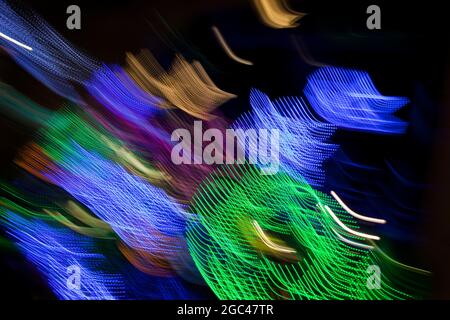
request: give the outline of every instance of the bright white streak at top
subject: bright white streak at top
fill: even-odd
[[[369,239],[375,240],[379,240],[381,239],[377,236],[363,233],[353,230],[349,228],[339,220],[339,219],[327,205],[324,206],[324,207],[328,212],[335,222],[343,229],[348,232],[357,236]]]
[[[386,223],[386,220],[382,219],[380,219],[364,216],[357,213],[350,209],[338,196],[334,191],[331,191],[331,194],[334,198],[349,214],[358,219],[366,221],[375,223],[384,224]]]
[[[2,37],[7,40],[27,50],[31,51],[34,50],[30,47],[10,37],[0,32],[0,37]]]

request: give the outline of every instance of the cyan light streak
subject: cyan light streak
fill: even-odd
[[[36,126],[45,124],[52,115],[52,111],[46,109],[31,100],[11,86],[4,83],[0,82],[0,113],[5,114],[17,121]]]

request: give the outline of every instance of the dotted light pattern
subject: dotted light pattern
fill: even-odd
[[[152,276],[141,272],[122,258],[114,247],[114,242],[105,242],[89,237],[83,236],[63,226],[56,221],[39,213],[16,204],[10,203],[11,210],[7,209],[0,209],[0,223],[5,226],[8,236],[31,263],[36,266],[55,294],[57,298],[67,300],[88,300],[143,299],[200,299],[205,297],[190,288],[178,277],[164,277]],[[78,268],[80,277],[79,288],[72,286],[76,283],[69,277],[74,274],[73,267]]]
[[[73,101],[81,102],[81,98],[76,91],[72,83],[82,83],[90,76],[92,72],[99,68],[99,63],[73,48],[68,42],[36,14],[22,8],[14,9],[10,6],[4,0],[0,0],[0,32],[32,48],[32,51],[27,50],[20,47],[15,44],[0,37],[0,44],[6,48],[16,62],[40,81],[52,90],[58,94]]]
[[[87,150],[94,150],[103,156],[110,158],[114,157],[114,151],[105,143],[106,139],[119,143],[118,139],[114,138],[98,125],[95,129],[90,123],[94,123],[88,118],[82,116],[84,115],[72,111],[67,107],[57,113],[49,120],[44,128],[38,133],[39,139],[39,143],[51,159],[58,162],[65,157],[72,156],[76,156],[78,150],[75,150],[73,142]]]
[[[284,174],[271,176],[263,175],[252,166],[224,166],[217,173],[206,180],[193,200],[192,211],[198,214],[198,218],[190,224],[187,233],[189,251],[206,282],[220,299],[399,299],[412,297],[395,289],[390,279],[382,275],[383,287],[378,290],[370,290],[367,286],[368,275],[367,268],[371,265],[380,265],[377,255],[367,249],[351,246],[341,241],[336,233],[352,241],[361,243],[363,239],[344,232],[324,209],[326,205],[330,207],[339,219],[351,229],[357,230],[358,226],[354,219],[339,208],[332,198],[314,190],[302,179],[296,179]],[[260,242],[252,225],[255,220],[264,231],[280,238],[297,252],[288,259],[257,248],[254,244]]]
[[[268,96],[258,90],[252,89],[250,95],[250,103],[252,107],[252,111],[242,116],[234,122],[233,127],[236,129],[264,129],[275,128],[280,130],[279,153],[279,159],[282,169],[286,172],[293,174],[301,174],[311,185],[318,186],[322,186],[324,179],[323,163],[334,154],[338,146],[327,141],[337,128],[333,125],[316,120],[309,110],[304,101],[295,97],[284,97],[271,101]],[[258,151],[258,140],[250,138],[247,151],[249,153]],[[245,141],[240,140],[242,146],[245,146]]]
[[[58,174],[49,174],[49,178],[69,192],[72,196],[85,205],[100,218],[107,222],[126,244],[133,248],[157,255],[176,255],[178,248],[175,241],[163,241],[168,237],[181,237],[184,229],[184,214],[179,206],[171,201],[169,197],[162,191],[148,183],[144,180],[129,173],[121,166],[103,158],[92,152],[88,152],[75,144],[78,156],[65,158],[62,163],[63,170]]]
[[[273,128],[281,130],[280,155],[283,173],[275,176],[265,176],[252,166],[224,166],[201,185],[193,199],[191,209],[197,216],[190,216],[166,193],[126,169],[117,151],[123,146],[119,141],[76,115],[67,113],[52,119],[41,134],[40,144],[30,147],[31,155],[36,155],[26,167],[43,179],[57,184],[110,225],[123,242],[118,244],[121,252],[135,268],[160,275],[172,268],[178,271],[185,268],[191,270],[189,257],[182,255],[185,248],[185,221],[190,220],[187,235],[188,249],[203,277],[220,299],[381,299],[408,298],[412,296],[395,289],[390,273],[382,272],[383,287],[377,291],[367,288],[367,266],[382,264],[375,252],[351,244],[362,243],[364,239],[345,232],[325,209],[329,207],[346,226],[358,231],[357,222],[342,210],[332,198],[314,190],[310,185],[322,187],[324,179],[323,164],[338,147],[327,141],[337,127],[379,133],[396,134],[405,132],[406,124],[392,114],[408,102],[407,98],[382,96],[376,89],[367,73],[339,68],[325,67],[319,69],[308,78],[305,94],[316,113],[331,124],[316,120],[302,99],[287,97],[272,101],[264,94],[255,90],[251,94],[252,112],[241,117],[235,124],[235,128],[267,129]],[[127,55],[127,74],[118,66],[106,67],[77,51],[39,17],[29,11],[12,9],[4,0],[0,0],[0,33],[0,43],[18,64],[59,95],[85,105],[74,86],[81,85],[114,116],[100,122],[115,135],[113,122],[127,122],[122,134],[132,141],[154,137],[167,142],[168,134],[150,125],[148,119],[158,108],[178,108],[200,119],[211,119],[213,110],[235,96],[217,88],[198,63],[189,63],[179,56],[170,70],[166,72],[146,51],[138,56]],[[107,299],[136,297],[181,298],[191,297],[176,278],[169,279],[132,277],[133,272],[108,272],[106,255],[99,254],[94,239],[82,236],[67,228],[63,228],[42,213],[16,206],[11,201],[2,201],[2,206],[15,207],[20,215],[2,209],[1,220],[24,253],[41,271],[58,297],[64,299]],[[81,292],[67,289],[67,264],[80,266],[83,278]],[[126,293],[124,277],[133,287]],[[257,141],[250,141],[250,151],[257,147]],[[141,137],[136,132],[140,130],[146,134]],[[173,170],[169,175],[179,179]],[[31,103],[24,105],[37,110]]]
[[[4,211],[0,220],[6,225],[9,235],[28,259],[35,265],[47,281],[50,287],[59,299],[74,300],[89,300],[106,299],[111,300],[125,298],[125,287],[121,274],[110,272],[111,268],[105,256],[99,253],[92,238],[82,236],[67,228],[59,227],[35,218],[28,219],[10,211]],[[68,285],[69,276],[74,272],[68,272],[68,268],[72,266],[79,268],[80,282],[79,288]]]
[[[110,66],[112,67],[103,66],[103,68],[94,74],[93,78],[86,84],[86,87],[93,97],[94,97],[117,116],[122,117],[135,124],[142,126],[149,125],[147,118],[158,110],[154,107],[161,101],[140,88],[136,84],[128,75],[125,71],[118,66]]]
[[[134,173],[139,174],[152,181],[161,179],[161,176],[141,155],[131,151],[132,146],[117,138],[109,132],[91,116],[78,112],[73,112],[70,107],[66,107],[54,114],[38,134],[39,141],[39,145],[48,161],[59,162],[65,157],[77,157],[78,149],[74,149],[75,144],[88,151],[94,151],[103,157],[114,161],[125,166]],[[24,153],[22,162],[30,162],[35,155]]]
[[[212,114],[213,110],[236,96],[218,88],[198,61],[188,62],[181,55],[177,55],[168,71],[164,69],[148,50],[143,50],[137,56],[127,53],[127,65],[126,70],[136,83],[149,93],[162,99],[160,107],[169,109],[178,108],[198,119],[209,120],[215,118]]]
[[[96,215],[109,224],[126,245],[121,246],[121,251],[132,264],[149,274],[157,276],[174,276],[174,268],[177,270],[193,268],[182,260],[176,258],[184,246],[183,231],[186,217],[181,207],[161,190],[144,180],[132,174],[134,167],[124,167],[121,163],[130,164],[127,160],[133,153],[125,154],[120,141],[110,136],[100,128],[95,128],[83,117],[67,109],[55,115],[43,130],[39,134],[39,145],[24,155],[18,163],[44,179],[60,186],[85,205]],[[148,167],[147,174],[156,174],[154,170]],[[147,181],[153,177],[146,176]],[[144,161],[141,165],[147,167]]]
[[[307,84],[304,89],[304,93],[309,102],[317,113],[323,118],[329,122],[341,128],[379,133],[382,134],[400,134],[405,132],[407,124],[392,114],[410,101],[404,97],[385,96],[381,95],[374,85],[368,73],[360,71],[334,67],[321,67],[309,76]]]

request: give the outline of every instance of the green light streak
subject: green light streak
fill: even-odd
[[[374,251],[351,246],[341,241],[332,229],[354,242],[364,243],[364,239],[344,232],[323,208],[327,204],[345,225],[354,230],[359,230],[357,221],[345,212],[333,198],[315,190],[301,178],[294,179],[284,174],[270,175],[261,175],[259,170],[247,165],[240,166],[224,166],[201,185],[193,199],[191,211],[197,213],[198,219],[190,224],[187,233],[189,251],[206,282],[220,299],[405,299],[414,297],[396,289],[392,281],[381,273],[382,285],[380,289],[368,289],[367,282],[370,276],[366,269],[371,265],[381,265],[381,260]],[[295,257],[284,259],[253,244],[258,243],[258,236],[251,224],[254,219],[266,233],[275,234],[297,252]]]

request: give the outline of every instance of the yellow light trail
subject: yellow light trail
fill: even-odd
[[[292,28],[298,26],[296,22],[306,15],[306,14],[294,11],[289,8],[284,0],[253,0],[255,6],[258,12],[263,23],[273,28]]]
[[[217,39],[224,50],[229,57],[234,60],[240,63],[247,65],[254,65],[251,61],[240,58],[233,52],[226,42],[224,38],[217,27],[213,26],[212,29]]]
[[[276,251],[287,253],[296,253],[296,250],[288,247],[283,246],[276,244],[270,240],[259,225],[257,221],[253,219],[252,223],[257,233],[263,242],[270,248]]]

